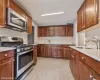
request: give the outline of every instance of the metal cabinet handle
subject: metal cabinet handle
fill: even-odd
[[[82,57],[82,61],[84,59],[86,59],[86,57]]]
[[[93,78],[92,80],[98,80],[94,78]]]
[[[93,75],[90,75],[90,79],[95,80],[96,80]]]
[[[9,55],[6,54],[3,56],[7,57]]]
[[[93,79],[93,75],[90,75],[90,79]]]

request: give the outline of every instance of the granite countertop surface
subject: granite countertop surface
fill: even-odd
[[[75,46],[69,46],[72,48],[88,56],[100,62],[100,49],[84,49],[78,48]]]
[[[0,52],[2,52],[12,50],[16,49],[17,48],[5,47],[0,47]]]
[[[64,45],[75,46],[75,44],[69,44],[65,43],[67,44],[61,43],[63,44],[59,43],[60,44],[56,43],[38,43],[40,44],[44,44],[51,45],[49,44],[54,45],[52,44],[57,45]]]

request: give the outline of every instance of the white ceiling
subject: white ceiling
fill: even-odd
[[[30,12],[30,14],[35,22],[40,26],[47,25],[63,25],[68,23],[73,22],[76,17],[77,13],[77,11],[83,2],[85,0],[16,0],[29,14]],[[64,14],[49,16],[42,17],[41,15],[43,14],[59,12],[64,12],[62,11],[66,12]]]

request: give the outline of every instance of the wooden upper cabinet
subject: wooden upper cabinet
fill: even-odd
[[[78,32],[84,29],[85,27],[85,1],[80,8],[77,13],[77,23],[78,25],[77,30]]]
[[[48,36],[54,36],[55,34],[55,27],[50,27],[52,26],[48,27]]]
[[[64,26],[59,26],[58,28],[58,32],[59,36],[66,36],[66,27]]]
[[[29,15],[28,18],[28,33],[30,33],[31,35],[32,31],[32,19]]]
[[[54,27],[55,33],[54,31],[54,36],[59,36],[60,32],[59,34],[59,27],[57,26],[58,27]]]
[[[38,28],[38,36],[41,37],[49,37],[47,36],[52,37],[57,36],[61,37],[68,36],[72,37],[73,35],[73,25],[69,25],[67,26],[64,25],[60,26],[46,26],[44,27],[42,26]]]
[[[1,26],[0,27],[5,27],[6,21],[6,1],[4,0],[0,0],[0,24]]]
[[[6,0],[7,2],[7,4],[6,4],[8,8],[11,8],[15,11],[22,16],[26,18],[26,12],[21,8],[12,0]]]
[[[99,4],[99,0],[87,0],[85,1],[86,3],[86,26],[87,28],[92,26],[98,23],[98,16],[99,12],[98,14],[99,10],[98,12],[99,6],[98,8]]]
[[[42,27],[38,27],[38,37],[42,37],[42,31],[43,33],[42,28]]]
[[[78,32],[93,26],[97,24],[98,24],[99,10],[99,0],[85,0],[80,8],[77,13],[77,22],[78,26],[77,30]]]
[[[48,36],[48,28],[46,27],[42,27],[42,36],[44,37]]]
[[[67,28],[67,36],[72,37],[73,35],[73,25],[68,25]]]

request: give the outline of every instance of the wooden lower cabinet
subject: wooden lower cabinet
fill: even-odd
[[[70,59],[70,55],[69,48],[68,47],[64,47],[64,58],[69,59]]]
[[[72,50],[70,54],[70,67],[73,75],[75,79],[76,80],[100,80],[100,75],[97,75],[99,74],[93,71],[95,70],[91,69],[91,66],[86,66],[88,65],[82,62],[84,61],[82,61],[74,55],[77,53],[73,54],[75,53],[71,53],[75,51],[75,50]],[[80,55],[82,54],[81,52]],[[94,66],[96,66],[95,64]],[[76,51],[76,52],[77,52],[78,51]],[[80,57],[80,56],[79,55],[79,57]],[[89,60],[88,59],[88,61],[89,61]]]
[[[79,70],[80,80],[92,80],[91,76],[93,75],[92,72],[93,71],[80,61],[79,62]]]
[[[7,58],[9,59],[1,60],[0,63],[0,80],[14,80],[14,58]]]
[[[36,64],[37,60],[37,46],[33,46],[35,47],[32,49],[34,49],[33,54],[34,60],[34,64]]]
[[[53,44],[39,44],[38,47],[38,56],[41,57],[50,57],[54,58],[52,57],[57,58],[64,58],[69,59],[70,55],[68,48],[63,45]]]

